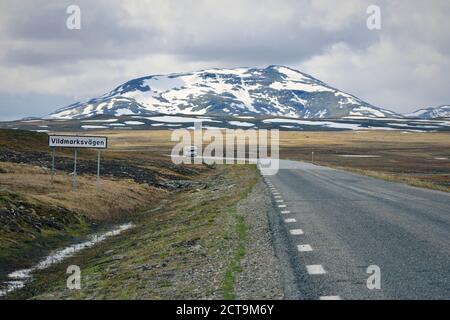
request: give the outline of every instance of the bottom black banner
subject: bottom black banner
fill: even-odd
[[[113,314],[117,317],[128,317],[137,315],[141,318],[148,319],[234,319],[273,319],[282,317],[295,316],[301,318],[312,312],[315,316],[330,313],[334,316],[348,316],[349,314],[365,316],[369,314],[373,316],[385,316],[387,310],[393,307],[401,310],[402,314],[413,313],[417,310],[427,308],[430,304],[435,312],[438,307],[445,308],[449,306],[448,301],[289,301],[283,301],[0,301],[0,307],[3,313],[10,311],[19,317],[22,312],[29,315],[31,311],[37,315],[42,312],[47,318],[64,319],[66,316],[72,318],[91,316],[105,316],[105,314]]]

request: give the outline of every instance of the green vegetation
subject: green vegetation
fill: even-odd
[[[245,253],[246,226],[243,218],[236,213],[235,206],[241,199],[245,198],[259,178],[259,174],[254,166],[247,165],[229,166],[217,166],[213,175],[209,177],[207,188],[179,193],[155,203],[155,207],[135,219],[136,227],[95,247],[86,250],[60,264],[36,273],[36,279],[24,289],[13,294],[8,298],[63,299],[169,299],[232,298],[234,276],[239,270],[239,262]],[[82,273],[82,290],[66,290],[66,267],[74,264],[80,266]]]
[[[34,132],[19,130],[0,129],[0,148],[7,148],[13,150],[21,150],[40,151],[44,150],[48,151],[48,138],[47,134],[43,133]]]
[[[68,171],[57,171],[52,185],[50,180],[48,138],[47,134],[15,130],[0,130],[0,282],[12,271],[32,266],[52,250],[64,247],[74,242],[80,242],[89,234],[108,227],[112,224],[133,221],[145,212],[170,194],[169,190],[130,179],[117,177],[113,175],[103,176],[101,182],[102,192],[97,192],[95,175],[83,174],[78,176],[78,191],[72,192],[72,178]],[[164,179],[177,179],[202,178],[202,168],[186,170],[172,165],[169,159],[153,161],[155,167],[154,171],[149,171],[144,167],[132,167],[139,175],[146,174],[153,178],[155,171],[162,174],[155,179],[155,183]],[[137,163],[144,163],[138,158],[127,153],[109,155],[111,168],[117,162],[124,163],[130,158]],[[114,173],[131,170],[125,163]],[[81,155],[96,152],[92,150],[84,150]],[[63,154],[58,150],[58,156]],[[145,163],[151,163],[146,158]],[[64,152],[71,153],[71,149]]]
[[[85,217],[77,215],[70,211],[61,208],[36,204],[28,201],[20,194],[1,189],[0,194],[0,269],[2,272],[0,275],[0,280],[4,280],[7,273],[19,268],[29,267],[31,262],[35,262],[52,248],[67,244],[75,238],[85,235],[90,229],[90,223]]]
[[[223,298],[226,300],[235,300],[234,288],[235,278],[236,273],[241,272],[240,261],[245,255],[246,242],[247,232],[247,227],[243,217],[235,213],[233,215],[236,221],[235,225],[237,236],[238,241],[238,245],[232,258],[225,272],[223,283],[222,282]]]

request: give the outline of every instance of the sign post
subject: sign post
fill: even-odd
[[[52,161],[51,178],[51,182],[53,186],[55,171],[55,154],[56,148],[53,147],[52,150]]]
[[[76,191],[77,187],[77,180],[76,182],[77,174],[77,148],[74,148],[74,162],[73,179],[73,187],[72,185],[73,191]]]
[[[107,137],[89,136],[75,136],[57,135],[49,136],[49,146],[53,148],[52,155],[52,184],[55,171],[55,147],[70,148],[74,148],[74,161],[73,178],[72,185],[74,192],[77,188],[77,155],[78,148],[90,148],[97,149],[97,178],[96,185],[97,191],[100,191],[100,167],[101,149],[107,149]]]
[[[96,186],[97,188],[97,192],[101,191],[100,190],[100,166],[101,152],[99,148],[97,151],[98,155],[97,164],[97,182]]]

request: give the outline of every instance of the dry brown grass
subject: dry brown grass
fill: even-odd
[[[161,159],[168,160],[167,156],[176,142],[171,142],[171,137],[172,131],[168,130],[147,131],[143,130],[128,131],[128,130],[119,131],[96,131],[94,135],[104,136],[108,136],[108,150],[103,154],[107,158],[119,158],[123,159],[132,158],[137,158],[142,160],[159,158]],[[92,135],[92,132],[82,133],[77,132],[76,135]],[[66,132],[60,134],[72,134]]]
[[[142,218],[132,230],[85,250],[61,264],[56,264],[47,269],[34,273],[34,279],[25,289],[12,294],[8,299],[149,299],[153,300],[172,299],[232,298],[234,273],[239,271],[239,261],[245,253],[244,247],[245,243],[246,226],[242,218],[236,211],[236,204],[248,195],[259,178],[259,174],[253,166],[236,165],[234,166],[219,166],[210,177],[208,188],[175,194],[171,200],[163,203],[159,209]],[[66,269],[68,265],[78,265],[82,270],[83,279],[82,290],[66,290]]]
[[[314,161],[319,164],[343,169],[387,180],[401,182],[421,187],[450,191],[450,133],[404,133],[397,131],[355,131],[350,132],[283,132],[280,137],[281,157],[296,160],[311,161],[311,153],[314,152]],[[343,157],[343,155],[371,155],[376,157],[371,158]]]
[[[450,161],[436,158],[445,158],[450,159],[450,133],[443,132],[437,133],[432,132],[426,133],[394,131],[353,131],[331,132],[299,132],[285,131],[280,133],[280,157],[286,159],[311,161],[311,153],[314,152],[315,162],[326,166],[337,167],[381,178],[394,180],[425,187],[446,190],[450,189]],[[172,130],[148,131],[143,131],[111,131],[97,132],[99,134],[108,136],[111,148],[108,152],[111,156],[118,157],[134,155],[143,159],[150,157],[166,158],[175,142],[170,141]],[[346,158],[341,155],[355,155],[373,155],[378,156],[373,158]]]
[[[52,186],[50,178],[50,171],[44,168],[21,164],[0,163],[0,170],[5,173],[0,173],[0,185],[13,192],[18,192],[31,202],[52,206],[60,206],[93,219],[101,221],[108,221],[129,218],[130,215],[143,210],[157,200],[165,196],[168,192],[143,184],[138,184],[130,180],[119,180],[101,179],[101,191],[97,193],[95,176],[83,175],[77,177],[77,191],[72,191],[72,176],[62,172],[57,172]]]

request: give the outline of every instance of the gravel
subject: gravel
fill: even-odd
[[[276,255],[272,243],[272,237],[269,225],[268,216],[269,212],[272,208],[269,193],[261,179],[254,188],[249,196],[238,204],[237,209],[238,213],[243,215],[248,227],[246,253],[241,262],[242,272],[236,274],[235,290],[236,298],[240,300],[284,299],[284,292],[281,277],[281,268],[279,260]]]

